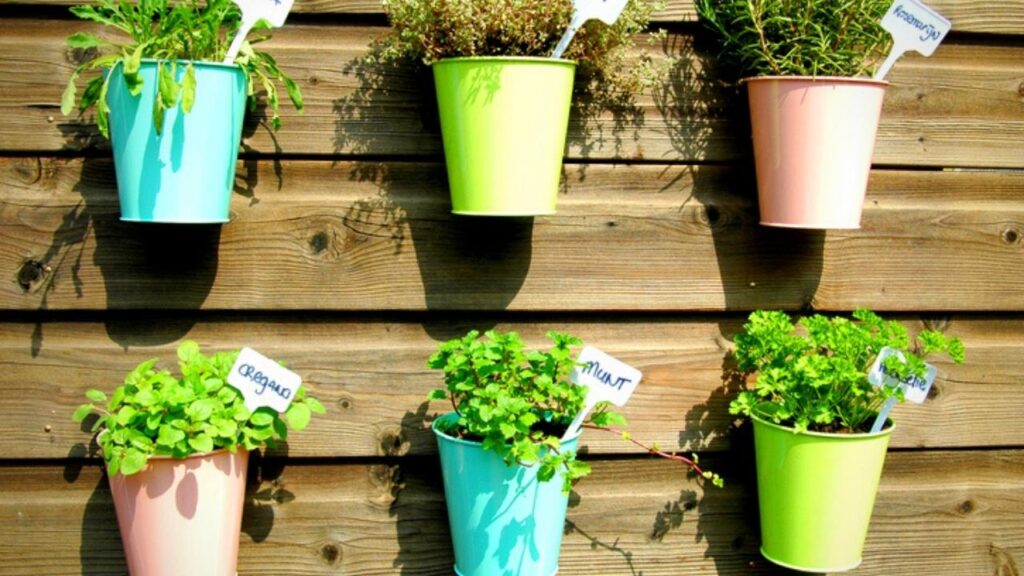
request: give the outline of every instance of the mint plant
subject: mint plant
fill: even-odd
[[[239,351],[217,353],[210,356],[203,355],[195,341],[184,341],[177,350],[181,375],[178,379],[168,371],[155,369],[156,359],[147,360],[136,367],[110,397],[98,390],[88,390],[86,396],[92,402],[81,405],[73,414],[73,421],[81,422],[92,413],[100,414],[91,430],[100,432],[97,438],[110,475],[131,475],[143,470],[150,456],[166,456],[181,458],[225,448],[233,452],[241,448],[252,450],[264,445],[274,446],[276,440],[287,440],[289,428],[302,431],[308,424],[312,413],[325,414],[324,406],[300,387],[284,416],[265,406],[251,412],[245,405],[242,394],[226,382]]]
[[[901,380],[914,376],[923,377],[927,368],[922,357],[935,353],[944,353],[957,363],[963,363],[965,350],[961,341],[936,331],[921,331],[912,343],[905,326],[895,321],[886,321],[869,310],[859,309],[853,313],[853,319],[815,315],[800,319],[801,334],[786,313],[778,311],[757,311],[752,313],[735,341],[735,354],[739,370],[748,373],[757,372],[754,389],[741,392],[730,404],[730,413],[757,417],[801,431],[852,433],[867,432],[882,405],[889,397],[903,401],[903,390],[897,386],[873,386],[867,379],[868,372],[882,348],[889,347],[902,352],[904,361],[892,355],[884,360],[885,371]]]
[[[95,56],[76,67],[69,80],[62,98],[62,113],[69,116],[75,107],[78,77],[85,71],[103,70],[86,84],[78,105],[80,113],[95,105],[97,126],[102,134],[109,139],[108,106],[106,100],[111,71],[120,65],[132,96],[139,96],[143,81],[139,73],[141,58],[159,59],[157,77],[158,89],[153,111],[153,119],[157,132],[161,131],[165,111],[179,104],[186,113],[192,109],[197,88],[193,61],[222,62],[241,21],[241,10],[230,0],[140,0],[136,2],[121,0],[96,0],[94,4],[72,7],[71,12],[79,18],[108,26],[125,38],[119,41],[111,41],[92,34],[77,33],[66,39],[69,48],[93,51]],[[298,85],[278,68],[276,61],[267,53],[254,49],[252,45],[270,38],[265,34],[259,34],[244,44],[235,62],[246,73],[250,111],[257,105],[256,85],[261,86],[266,93],[266,101],[272,113],[270,124],[274,131],[280,127],[278,91],[274,81],[281,82],[298,112],[303,110],[303,98]],[[266,22],[260,21],[253,30],[268,30]]]
[[[590,473],[590,465],[577,459],[576,451],[564,449],[560,440],[575,417],[584,407],[587,389],[571,382],[568,377],[576,364],[572,347],[582,344],[581,339],[554,330],[547,334],[553,345],[548,351],[527,351],[517,332],[487,331],[483,340],[478,331],[473,330],[463,337],[444,342],[428,362],[428,367],[443,371],[446,388],[432,391],[428,397],[433,400],[449,399],[457,417],[438,429],[449,436],[479,442],[484,450],[493,451],[508,464],[539,465],[538,480],[550,481],[561,467],[565,470],[563,491],[568,492],[574,482]],[[586,427],[619,433],[609,426],[627,424],[623,416],[610,410],[607,403],[600,403],[588,416]],[[720,476],[697,467],[696,458],[688,458],[643,445],[623,431],[622,436],[653,454],[683,462],[716,485],[723,485]]]
[[[891,4],[891,0],[809,0],[801,2],[782,0],[695,0],[697,12],[706,26],[719,35],[724,58],[746,75],[761,76],[783,75],[855,77],[869,75],[886,55],[892,40],[880,23]]]

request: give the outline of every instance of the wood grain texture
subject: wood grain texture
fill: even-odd
[[[644,381],[623,411],[634,438],[672,450],[722,451],[735,447],[735,435],[727,405],[742,384],[725,373],[733,366],[727,352],[743,318],[680,318],[660,317],[617,319],[552,318],[529,321],[477,317],[406,322],[368,319],[320,320],[311,316],[264,317],[244,320],[134,314],[104,322],[5,323],[0,331],[0,366],[9,398],[0,405],[0,453],[3,457],[32,459],[84,456],[91,435],[69,419],[89,388],[111,391],[137,363],[154,357],[173,370],[176,343],[190,337],[210,351],[252,347],[296,370],[329,410],[305,433],[292,435],[287,452],[293,456],[348,457],[432,454],[437,450],[427,424],[434,415],[451,409],[445,402],[426,403],[427,392],[443,385],[439,374],[424,367],[440,341],[461,336],[471,328],[519,331],[531,346],[544,347],[548,330],[566,330],[643,371]],[[898,407],[894,415],[899,426],[891,442],[897,447],[1024,446],[1024,429],[1018,424],[1024,405],[1024,319],[965,318],[904,319],[914,331],[928,325],[964,340],[968,361],[960,367],[937,357],[940,376],[928,403]],[[582,441],[592,453],[637,455],[637,450],[614,434],[588,430]]]
[[[408,67],[382,69],[358,64],[372,38],[383,34],[387,28],[300,25],[284,27],[266,46],[301,86],[306,100],[305,114],[283,110],[284,128],[274,136],[251,120],[242,146],[251,154],[335,155],[344,154],[393,155],[440,158],[441,151],[432,86],[426,70]],[[1024,136],[1024,101],[1019,90],[1024,78],[1024,47],[950,41],[931,58],[908,56],[893,72],[876,148],[875,163],[893,165],[992,167],[1024,168],[1024,150],[1018,144]],[[651,94],[638,97],[636,112],[600,115],[583,122],[577,114],[571,123],[567,149],[569,159],[603,159],[671,161],[730,161],[750,155],[743,94],[720,85],[705,53],[693,50],[693,36],[672,34],[661,50],[680,58],[665,81]],[[0,28],[0,75],[10,79],[0,97],[0,111],[7,120],[0,128],[0,150],[77,152],[108,148],[88,121],[61,117],[58,102],[76,57],[62,43],[67,35],[89,27],[69,20],[1,19]]]
[[[434,575],[449,573],[452,560],[439,472],[432,461],[404,461],[395,465],[325,464],[254,467],[241,538],[239,575],[377,574]],[[593,475],[579,484],[572,501],[561,553],[560,574],[644,574],[650,576],[688,574],[789,574],[759,558],[753,481],[745,475],[753,463],[748,454],[729,467],[727,489],[703,489],[670,464],[648,460],[595,462]],[[944,571],[960,576],[1014,574],[1024,558],[1024,454],[1019,451],[889,453],[859,575],[924,574],[935,568],[935,555],[940,552]],[[107,484],[95,468],[45,466],[0,468],[0,487],[5,495],[0,505],[0,556],[9,560],[4,570],[8,575],[124,574],[123,558]],[[29,552],[46,548],[46,555]]]
[[[933,0],[928,4],[954,22],[954,32],[989,33],[1019,35],[1024,29],[1024,4],[1016,0],[995,3],[982,0]],[[292,12],[298,14],[384,15],[381,2],[376,0],[296,0]],[[697,16],[692,0],[667,0],[665,9],[657,13],[654,18],[654,23],[696,22]],[[0,0],[0,5],[21,6],[52,6],[58,9],[82,3],[78,0]]]
[[[248,161],[239,166],[232,222],[224,227],[194,227],[184,236],[178,227],[120,223],[110,161],[20,157],[0,160],[0,276],[0,309],[206,309],[703,311],[766,308],[850,310],[861,305],[881,310],[1024,310],[1024,206],[1019,201],[1024,174],[876,171],[872,180],[861,230],[827,232],[774,229],[758,226],[753,188],[742,167],[568,165],[558,216],[531,219],[475,219],[450,216],[447,188],[440,165],[366,162]]]

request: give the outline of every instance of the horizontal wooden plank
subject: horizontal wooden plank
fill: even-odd
[[[250,122],[243,147],[252,154],[366,154],[440,157],[441,151],[433,100],[423,96],[433,92],[427,71],[409,67],[382,69],[358,65],[371,39],[386,32],[385,28],[296,25],[283,28],[267,46],[303,88],[308,108],[301,116],[290,110],[283,114],[285,126],[276,136]],[[907,56],[893,72],[874,160],[881,165],[1024,167],[1024,152],[1018,144],[1024,136],[1020,87],[1024,77],[1024,47],[948,41],[932,58]],[[692,36],[675,34],[666,41],[664,51],[679,58],[667,80],[653,94],[639,97],[636,113],[604,114],[584,122],[574,116],[568,142],[568,158],[675,161],[732,160],[749,155],[749,137],[746,131],[742,95],[719,85],[706,63],[715,59],[692,50]],[[0,150],[35,151],[107,149],[88,122],[61,116],[58,107],[63,87],[71,71],[73,54],[63,46],[63,37],[88,26],[68,20],[0,19],[0,75],[11,79],[0,97],[0,111],[7,120],[0,128]]]
[[[995,3],[979,0],[933,0],[928,4],[954,22],[954,32],[991,33],[1018,35],[1024,27],[1024,3],[1014,0]],[[382,15],[384,10],[379,0],[296,0],[292,12],[296,14]],[[693,22],[698,18],[692,0],[668,0],[664,10],[659,11],[654,18],[654,23]],[[0,0],[0,5],[65,7],[80,4],[82,0]]]
[[[567,330],[641,370],[645,379],[623,412],[635,439],[671,450],[721,451],[734,446],[733,418],[727,412],[728,403],[741,385],[723,373],[732,363],[727,354],[742,318],[690,319],[659,317],[620,319],[555,318],[527,321],[472,318],[410,322],[380,319],[324,320],[309,316],[266,317],[243,320],[135,314],[102,322],[4,323],[0,332],[0,366],[7,398],[0,406],[0,457],[34,459],[84,455],[91,436],[69,418],[90,387],[111,391],[137,363],[155,356],[174,369],[176,341],[189,336],[211,351],[249,346],[285,363],[299,374],[328,408],[328,414],[315,420],[310,430],[290,437],[288,454],[319,457],[433,454],[436,442],[427,427],[434,415],[451,409],[445,402],[426,403],[428,391],[443,386],[440,375],[424,366],[440,341],[460,336],[472,328],[520,331],[531,346],[545,346],[547,330]],[[895,413],[898,428],[891,442],[898,447],[1024,446],[1024,428],[1018,425],[1024,406],[1024,319],[955,318],[928,321],[928,325],[964,339],[968,362],[960,367],[939,359],[940,375],[931,398],[926,404],[900,406]],[[594,454],[637,454],[637,450],[614,434],[588,430],[582,442]],[[909,328],[921,328],[921,320],[906,316]]]
[[[444,574],[453,562],[439,474],[433,463],[386,465],[297,465],[291,462],[284,466],[269,465],[259,470],[262,478],[251,483],[241,539],[239,574],[309,575],[316,574]],[[702,488],[668,464],[649,460],[596,462],[593,475],[579,484],[568,514],[559,574],[644,574],[650,576],[688,574],[787,574],[758,556],[759,537],[752,480],[743,476],[750,466],[749,454],[744,454],[724,490]],[[1024,558],[1024,528],[1019,520],[1024,511],[1024,454],[1017,452],[889,453],[859,575],[924,574],[934,569],[936,550],[942,552],[943,570],[959,576],[1014,574]],[[9,575],[124,574],[123,556],[106,482],[94,467],[0,468],[0,485],[6,497],[0,502],[0,554],[8,561],[4,572]]]
[[[849,310],[861,305],[882,310],[1024,310],[1024,205],[1019,200],[1024,174],[878,171],[872,179],[861,231],[796,231],[758,227],[753,187],[742,167],[568,165],[558,216],[531,219],[485,219],[452,217],[442,167],[431,164],[244,161],[240,166],[231,224],[213,227],[140,226],[119,222],[112,166],[109,160],[0,158],[0,274],[11,281],[0,283],[0,309],[135,309],[532,310],[748,310],[767,307]]]

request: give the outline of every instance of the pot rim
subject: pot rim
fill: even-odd
[[[451,411],[435,418],[431,425],[431,429],[437,437],[459,444],[476,447],[483,447],[481,442],[462,439],[451,436],[442,431],[437,428],[438,423],[447,419],[451,419],[457,412]],[[562,441],[564,443],[572,442],[579,439],[582,434],[582,427],[572,438]]]
[[[818,432],[813,431],[801,432],[790,426],[785,426],[771,422],[755,415],[751,415],[750,419],[760,424],[796,435],[839,440],[860,440],[877,438],[890,435],[895,428],[895,424],[891,419],[887,419],[888,426],[875,433],[853,433],[849,434]]]
[[[195,67],[207,67],[217,69],[225,69],[242,72],[242,68],[236,63],[227,64],[220,62],[200,60],[176,59],[164,59],[143,57],[139,60],[141,64],[152,65],[163,62],[191,63]]]
[[[576,67],[577,62],[569,59],[534,56],[461,56],[457,57],[449,57],[439,59],[431,63],[431,67],[443,63],[474,62],[486,62],[490,61],[501,62],[516,62],[540,64],[549,64],[565,66]]]
[[[864,77],[824,76],[780,75],[768,75],[764,76],[753,76],[745,77],[740,80],[740,84],[745,84],[759,82],[807,82],[827,84],[852,84],[869,85],[883,87],[889,86],[890,82],[883,80],[876,80],[872,78]]]

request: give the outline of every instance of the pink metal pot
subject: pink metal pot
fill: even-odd
[[[878,125],[887,82],[865,79],[822,77],[758,77],[745,80],[748,90],[758,187],[761,224],[769,226],[826,229],[859,229]]]
[[[197,455],[185,459],[151,458],[146,469],[132,476],[117,474],[109,479],[129,571],[132,576],[235,576],[245,489],[248,454],[244,449],[233,454],[225,449],[210,453]]]

